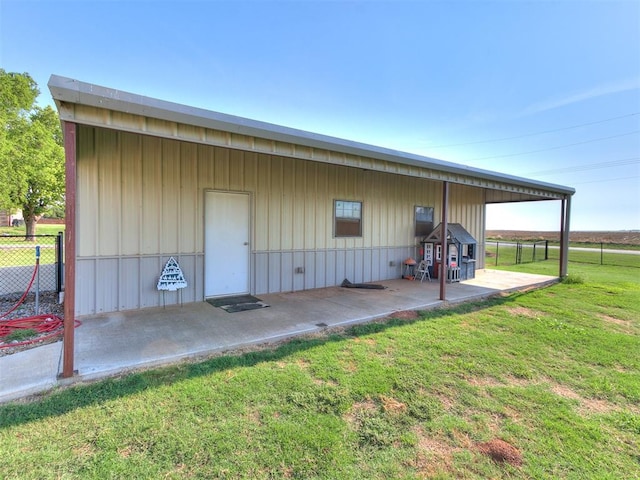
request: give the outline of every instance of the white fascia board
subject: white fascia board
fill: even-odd
[[[432,158],[291,128],[166,101],[87,83],[53,74],[49,79],[48,86],[57,105],[64,102],[89,106],[189,125],[201,127],[270,140],[376,159],[403,165],[430,169],[456,175],[462,175],[481,179],[548,191],[557,194],[572,195],[576,192],[573,188],[471,167]]]

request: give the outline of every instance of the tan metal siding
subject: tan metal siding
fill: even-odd
[[[120,216],[122,225],[129,229],[126,235],[120,235],[121,255],[137,255],[140,251],[141,224],[144,213],[142,203],[142,139],[139,135],[127,134],[121,134],[121,152],[126,161],[121,161],[122,196]]]
[[[402,176],[350,167],[237,150],[85,126],[78,129],[78,256],[79,314],[162,305],[162,296],[156,290],[157,279],[169,255],[177,256],[190,285],[182,293],[184,302],[201,300],[203,293],[203,200],[205,190],[242,191],[252,193],[252,292],[259,293],[306,289],[338,284],[345,278],[355,281],[373,281],[400,276],[400,263],[408,255],[416,255],[417,239],[414,235],[414,209],[415,205],[434,206],[436,224],[441,212],[441,182],[410,176]],[[484,218],[484,193],[481,188],[453,185],[451,192],[450,221],[461,223],[481,242]],[[363,236],[355,238],[333,238],[333,208],[335,199],[363,201]],[[176,294],[165,294],[164,303],[178,302]],[[294,273],[301,266],[305,273]]]
[[[159,160],[161,157],[161,142],[158,138],[144,136],[142,141],[143,143],[142,158],[142,198],[143,212],[139,243],[141,246],[140,254],[157,254],[160,250],[160,240],[162,224],[161,219],[163,214],[162,210],[161,193],[162,175],[161,164]]]

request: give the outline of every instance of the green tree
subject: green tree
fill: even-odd
[[[64,161],[63,138],[57,113],[49,106],[42,108],[35,104],[39,92],[36,82],[26,73],[9,73],[0,68],[0,208],[11,210],[21,207],[26,226],[26,239],[33,239],[38,221],[49,208],[59,203],[64,198]]]

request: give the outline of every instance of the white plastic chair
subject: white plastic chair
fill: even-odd
[[[425,260],[421,260],[418,265],[416,271],[416,278],[420,277],[421,284],[425,277],[426,276],[430,282],[431,280],[430,274],[428,269],[429,265],[427,261]]]

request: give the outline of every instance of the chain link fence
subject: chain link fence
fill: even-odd
[[[63,271],[63,256],[62,251],[63,233],[55,235],[35,235],[32,240],[25,240],[25,235],[0,235],[0,296],[10,296],[23,294],[31,284],[31,291],[48,292],[58,293],[62,291]],[[36,272],[36,262],[40,264]]]
[[[511,265],[541,261],[549,259],[549,242],[545,240],[541,241],[528,243],[522,242],[486,242],[485,246],[486,266],[495,265]]]
[[[497,242],[490,241],[485,243],[486,266],[506,266],[546,260],[559,261],[560,249],[558,245],[550,245],[547,240],[536,242]],[[602,242],[598,247],[591,248],[570,246],[568,256],[568,262],[640,268],[640,256],[637,249],[621,250]]]

